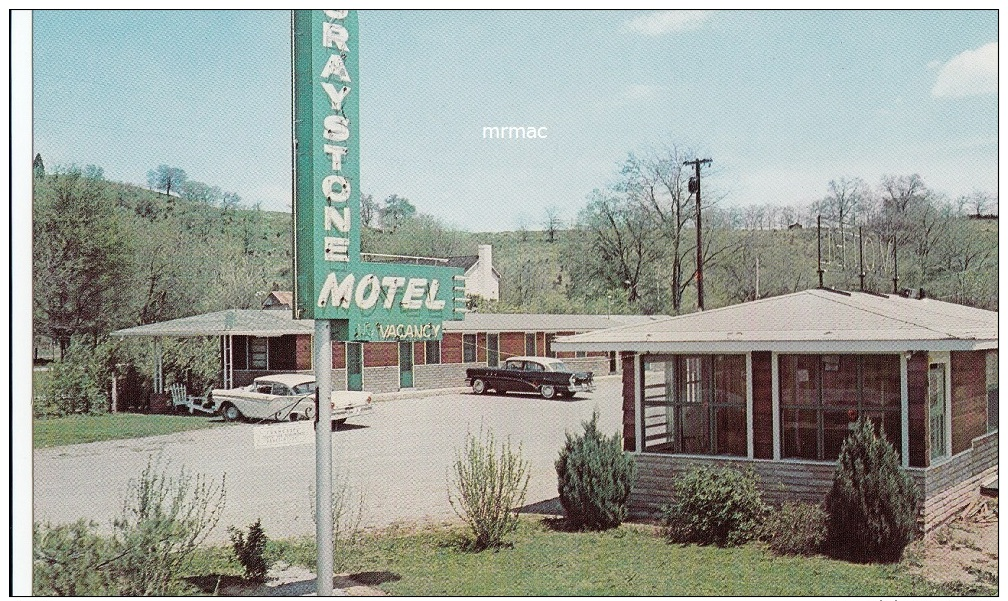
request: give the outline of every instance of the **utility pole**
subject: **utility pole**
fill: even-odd
[[[689,179],[688,189],[690,193],[695,193],[696,199],[696,210],[697,266],[696,270],[697,290],[697,304],[700,311],[704,311],[703,290],[703,261],[701,213],[701,199],[700,168],[701,164],[712,164],[712,159],[695,159],[691,161],[684,161],[683,165],[693,165],[695,170],[695,175]]]

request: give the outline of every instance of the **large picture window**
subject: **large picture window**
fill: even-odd
[[[644,382],[644,451],[654,452],[742,456],[747,455],[746,390],[745,355],[693,355],[668,357],[646,363]]]
[[[820,460],[834,460],[839,456],[840,448],[860,416],[869,417],[900,454],[901,450],[901,422],[900,362],[897,355],[783,355],[779,356],[779,375],[781,418],[781,457]]]

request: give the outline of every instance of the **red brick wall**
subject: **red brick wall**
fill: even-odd
[[[398,366],[398,342],[370,342],[363,345],[364,367]]]
[[[312,345],[311,336],[307,335],[297,335],[296,340],[296,370],[308,370],[312,369]]]
[[[537,356],[546,356],[546,332],[540,332],[536,334],[536,352]]]
[[[346,345],[344,342],[336,341],[332,341],[332,369],[342,369],[346,368]],[[369,345],[368,344],[364,344],[365,348]]]
[[[444,333],[441,345],[441,357],[442,363],[462,363],[462,333]]]
[[[926,429],[927,419],[928,357],[926,352],[918,352],[913,354],[907,365],[908,379],[909,441],[909,466],[914,467],[927,467],[929,463],[929,440]]]
[[[636,451],[635,391],[636,381],[639,374],[634,374],[634,353],[621,353],[622,364],[623,432],[624,451]]]
[[[501,361],[510,357],[524,355],[524,332],[501,332],[499,339]]]
[[[986,351],[966,351],[958,352],[952,351],[951,356],[951,373],[950,377],[951,389],[952,451],[953,455],[969,449],[974,438],[986,433],[987,427],[986,355]]]
[[[414,365],[425,365],[425,344],[422,342],[414,342],[414,347],[413,351],[414,359]]]
[[[762,459],[773,459],[773,422],[772,399],[772,374],[771,353],[767,351],[752,352],[753,386],[753,427],[754,457]]]

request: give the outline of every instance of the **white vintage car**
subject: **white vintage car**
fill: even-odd
[[[316,382],[314,375],[299,373],[260,376],[247,386],[231,389],[213,389],[209,396],[215,412],[220,414],[226,422],[241,419],[291,421],[314,418]],[[331,395],[332,427],[342,424],[350,417],[367,414],[373,411],[371,394],[367,392],[345,391],[333,391]]]

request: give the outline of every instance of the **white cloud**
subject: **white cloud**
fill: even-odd
[[[992,42],[973,50],[968,50],[954,57],[942,66],[931,92],[934,97],[960,97],[997,93],[998,46],[998,42]]]
[[[668,33],[698,28],[709,16],[709,11],[674,10],[655,12],[639,16],[624,23],[623,30],[638,33],[649,36],[656,36]]]

